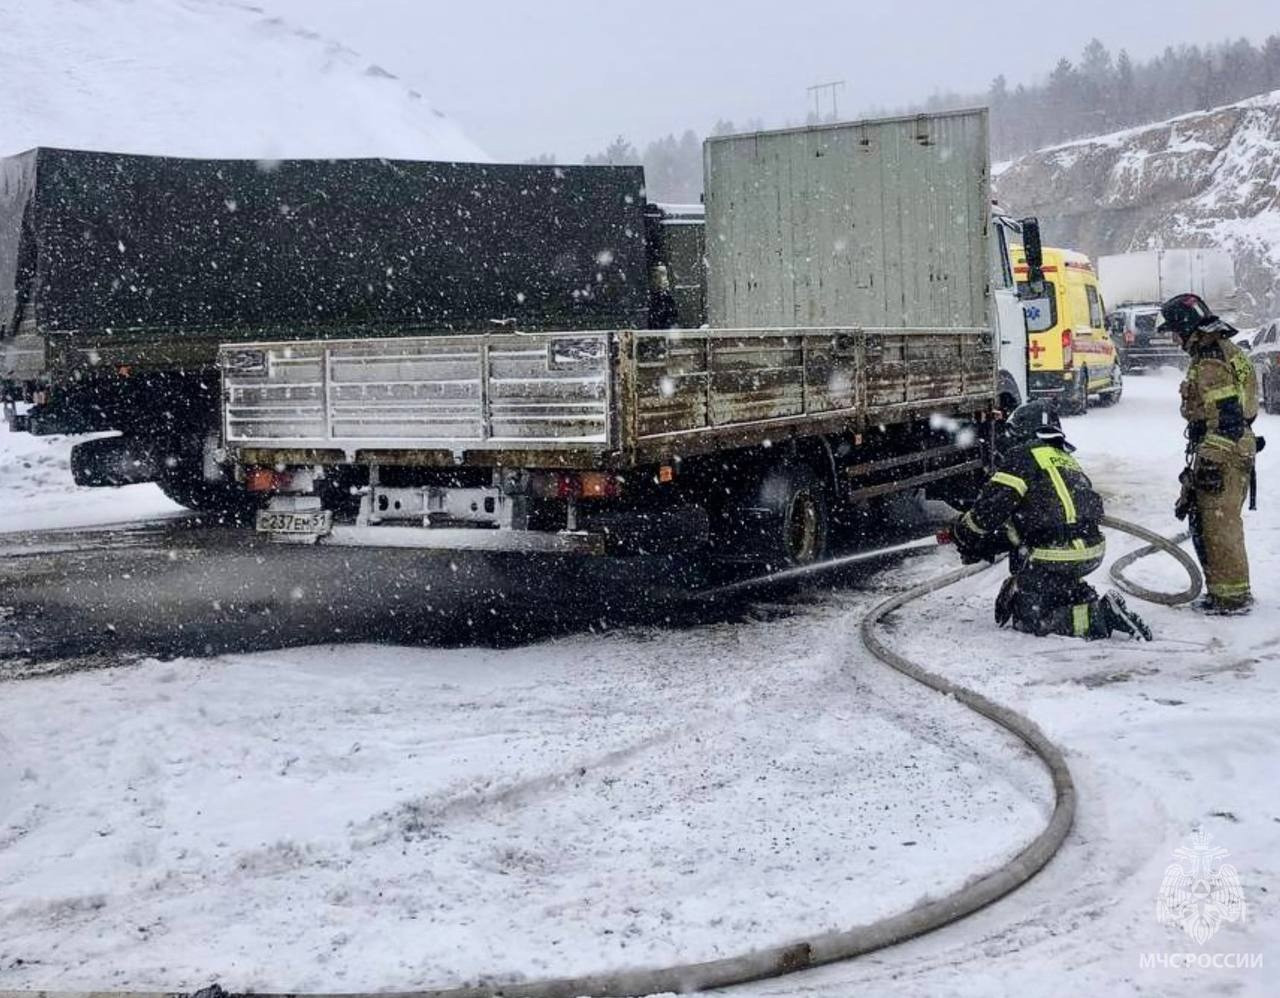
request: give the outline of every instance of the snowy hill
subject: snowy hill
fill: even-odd
[[[238,0],[0,0],[0,156],[40,145],[213,158],[356,157],[360,156],[477,161],[489,159],[459,128],[403,80],[345,46],[266,14],[261,8]]]
[[[1238,317],[1244,324],[1280,315],[1280,90],[1239,103],[1154,124],[1040,150],[1011,163],[996,178],[1000,200],[1014,212],[1041,216],[1047,243],[1076,247],[1094,256],[1125,251],[1200,245],[1221,246],[1233,254],[1242,291]]]

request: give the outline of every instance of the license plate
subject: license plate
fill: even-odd
[[[327,510],[294,512],[258,511],[256,519],[256,531],[264,533],[307,534],[326,534],[331,530],[332,512]]]

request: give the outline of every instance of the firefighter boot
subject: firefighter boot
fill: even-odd
[[[1241,600],[1226,602],[1209,595],[1202,595],[1192,603],[1192,608],[1208,615],[1223,616],[1236,616],[1249,614],[1253,601],[1252,595],[1247,595]]]
[[[1017,593],[1016,576],[1010,575],[1005,580],[996,598],[994,609],[995,620],[998,626],[1003,627],[1008,623],[1014,612],[1014,600]]]
[[[1150,628],[1138,615],[1128,608],[1122,596],[1115,590],[1109,590],[1099,603],[1106,624],[1110,631],[1125,633],[1136,639],[1148,641],[1153,640],[1153,634]]]

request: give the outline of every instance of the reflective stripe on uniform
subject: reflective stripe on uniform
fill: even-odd
[[[1246,389],[1250,378],[1256,376],[1249,358],[1239,353],[1235,353],[1229,358],[1228,363],[1236,386],[1242,393]]]
[[[1204,398],[1207,402],[1214,403],[1222,401],[1230,398],[1239,397],[1239,392],[1236,386],[1233,385],[1207,391],[1204,394]]]
[[[1011,488],[1018,493],[1019,496],[1025,496],[1028,490],[1028,486],[1025,480],[1015,475],[1004,472],[996,472],[991,476],[991,481]]]
[[[1202,441],[1202,445],[1234,450],[1236,442],[1226,437],[1213,433],[1207,433]]]
[[[1222,583],[1210,584],[1206,587],[1211,596],[1226,598],[1244,596],[1250,594],[1250,583],[1246,581],[1239,583]]]
[[[1061,460],[1061,452],[1051,447],[1038,447],[1031,450],[1038,466],[1049,476],[1063,509],[1066,523],[1073,524],[1077,522],[1077,512],[1073,499],[1057,466],[1057,462]]]
[[[1074,636],[1081,637],[1085,636],[1089,630],[1089,604],[1078,604],[1073,606],[1072,610],[1073,616],[1073,630]]]
[[[1105,553],[1105,540],[1093,545],[1085,547],[1081,541],[1078,547],[1058,548],[1033,548],[1030,555],[1032,560],[1048,562],[1061,562],[1065,563],[1086,561],[1102,557]]]
[[[974,518],[972,510],[963,515],[961,522],[964,526],[971,530],[976,534],[981,535],[988,533],[979,526]]]

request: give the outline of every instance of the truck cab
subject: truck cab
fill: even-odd
[[[1089,258],[1080,252],[1045,246],[1043,253],[1044,294],[1033,298],[1028,286],[1029,270],[1022,248],[1014,250],[1014,272],[1021,296],[1027,301],[1025,311],[1028,333],[1028,388],[1030,397],[1055,399],[1065,414],[1084,414],[1090,396],[1096,396],[1106,405],[1118,400],[1122,391],[1122,374],[1116,347],[1107,328],[1106,315],[1097,277]]]
[[[1028,341],[1026,321],[1015,278],[1013,252],[1022,250],[1022,223],[998,211],[993,211],[990,243],[991,259],[991,318],[994,334],[998,339],[999,369],[998,392],[1000,409],[1007,414],[1029,398],[1027,381]]]

